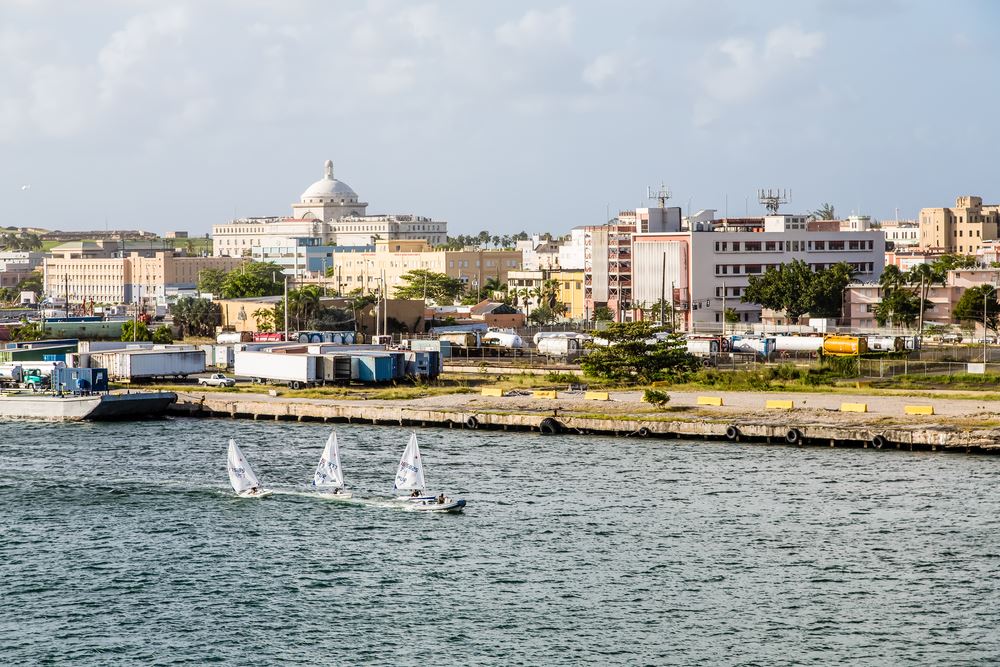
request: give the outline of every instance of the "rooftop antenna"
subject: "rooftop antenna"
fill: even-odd
[[[791,190],[767,188],[769,189],[758,189],[757,196],[759,201],[771,215],[776,215],[781,205],[786,204],[790,200],[791,194]]]
[[[655,199],[658,203],[660,208],[666,208],[666,201],[671,198],[672,194],[668,187],[661,183],[659,189],[654,190],[654,188],[649,186],[647,188],[647,199],[651,200]]]

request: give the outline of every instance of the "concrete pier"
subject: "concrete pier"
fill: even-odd
[[[795,446],[854,447],[986,453],[1000,453],[1000,428],[959,428],[942,420],[917,423],[891,420],[868,414],[831,417],[821,412],[801,410],[772,413],[681,408],[668,412],[650,412],[648,407],[594,415],[609,403],[588,403],[534,399],[516,404],[505,403],[505,399],[487,399],[462,395],[404,401],[372,400],[366,401],[287,398],[255,394],[181,393],[170,411],[177,416],[380,424],[400,426],[434,426],[447,428],[537,431],[547,435],[572,434],[594,434],[624,437],[711,440],[780,444]]]

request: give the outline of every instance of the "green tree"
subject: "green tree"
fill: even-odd
[[[987,285],[981,285],[966,289],[959,300],[953,308],[952,315],[956,322],[977,322],[981,324],[985,324],[985,328],[991,330],[996,333],[998,329],[998,318],[1000,318],[1000,304],[997,300],[997,291],[994,287]]]
[[[120,340],[124,342],[139,341],[148,341],[152,340],[152,336],[146,323],[129,319],[123,322],[122,333]]]
[[[931,264],[925,263],[913,266],[904,276],[907,283],[918,287],[918,333],[922,333],[924,312],[930,305],[928,298],[931,287],[936,284],[944,286],[946,281],[947,271],[945,267],[947,263],[943,264],[936,262]]]
[[[11,328],[10,333],[10,340],[20,342],[38,340],[45,338],[45,332],[40,322],[29,322],[25,319],[22,319],[20,324]]]
[[[725,323],[730,324],[736,324],[740,323],[741,319],[739,312],[736,311],[736,309],[727,307],[724,313],[724,319]]]
[[[168,344],[173,343],[173,336],[170,327],[166,326],[160,326],[155,329],[152,334],[151,339],[152,342],[160,344]]]
[[[528,319],[532,323],[538,325],[545,325],[551,323],[556,319],[556,315],[554,311],[546,305],[541,305],[533,309]]]
[[[606,306],[598,306],[594,308],[593,317],[594,321],[604,321],[611,322],[614,318],[614,313]]]
[[[748,286],[741,297],[743,303],[754,303],[773,310],[784,311],[791,322],[796,323],[803,314],[808,313],[817,317],[836,317],[842,315],[843,290],[850,281],[852,273],[851,267],[844,262],[815,273],[802,259],[768,269],[763,275],[749,277]]]
[[[905,326],[912,326],[918,317],[920,309],[920,297],[907,287],[906,275],[896,265],[890,265],[885,267],[879,281],[882,289],[882,297],[874,312],[876,320],[880,326],[901,324]]]
[[[685,340],[676,334],[663,334],[654,342],[654,326],[648,322],[627,322],[623,323],[611,323],[600,334],[609,343],[605,345],[587,343],[588,352],[581,361],[581,367],[588,376],[617,381],[646,384],[659,380],[678,381],[698,368],[697,360],[687,352]]]
[[[29,291],[33,292],[37,295],[41,294],[43,287],[43,280],[44,278],[41,271],[36,270],[18,284],[17,288],[18,292],[25,291]]]
[[[421,269],[414,269],[402,275],[400,281],[395,290],[395,297],[402,299],[422,299],[426,297],[441,305],[449,305],[454,303],[456,299],[464,293],[465,287],[461,280],[449,276],[445,274]]]
[[[809,297],[815,274],[803,260],[795,260],[775,268],[769,268],[763,275],[749,276],[748,285],[741,297],[741,302],[757,304],[765,308],[784,312],[793,323],[797,323],[801,315],[809,312],[811,304]]]
[[[271,262],[262,263],[256,262],[248,262],[240,268],[227,273],[221,284],[221,294],[225,299],[244,298],[250,298],[282,294],[284,290],[284,278],[281,267]]]
[[[295,328],[299,330],[309,327],[309,324],[320,308],[320,287],[313,285],[308,285],[301,288],[290,291],[288,297],[288,305],[290,318],[294,323]]]
[[[809,287],[808,300],[809,305],[807,310],[813,317],[832,318],[841,317],[843,313],[844,290],[850,282],[854,272],[850,265],[842,262],[825,269],[814,273]]]
[[[212,336],[215,332],[215,327],[221,322],[221,309],[219,305],[209,300],[191,297],[184,297],[177,300],[170,308],[174,323],[181,328],[182,337],[187,335],[204,336]]]
[[[227,275],[226,271],[218,269],[207,269],[199,272],[199,278],[197,288],[199,292],[205,292],[214,295],[222,295],[224,282]]]
[[[258,331],[265,332],[270,332],[274,330],[275,316],[275,309],[271,308],[258,308],[252,313],[252,317],[254,318]]]

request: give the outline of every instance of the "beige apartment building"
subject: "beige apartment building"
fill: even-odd
[[[509,273],[507,283],[509,292],[516,291],[543,289],[547,281],[554,281],[556,289],[556,299],[568,307],[563,319],[574,320],[586,320],[584,285],[584,270],[561,270],[557,268],[549,270],[544,269],[513,271]],[[539,299],[535,297],[529,297],[529,306],[532,310],[538,306]],[[523,304],[523,297],[518,301]]]
[[[379,286],[383,273],[389,288],[389,296],[393,297],[402,275],[412,270],[421,269],[458,278],[470,289],[483,285],[492,278],[502,283],[507,283],[508,273],[521,268],[521,255],[520,251],[500,250],[463,250],[459,251],[435,250],[426,242],[421,240],[386,240],[376,242],[374,251],[342,252],[334,254],[330,280],[340,292],[345,293],[358,289],[371,292]]]
[[[147,257],[134,252],[124,257],[102,256],[98,248],[67,248],[43,260],[43,295],[49,298],[68,299],[69,303],[84,303],[113,304],[132,303],[140,299],[144,301],[161,302],[168,296],[180,290],[196,289],[199,273],[207,269],[232,270],[239,267],[245,260],[227,257],[189,257],[175,255],[171,252],[159,252]]]
[[[955,253],[967,255],[976,254],[982,247],[984,241],[997,239],[1000,220],[1000,205],[994,204],[984,205],[980,196],[961,196],[956,199],[955,207],[948,208],[921,208],[919,219],[919,247],[946,253]]]

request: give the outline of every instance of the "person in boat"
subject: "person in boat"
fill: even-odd
[[[258,492],[258,488],[255,486],[249,490],[249,494],[252,495],[256,495]]]
[[[445,500],[445,496],[442,492],[438,497],[437,499],[437,503],[440,504],[444,504]]]
[[[420,491],[416,489],[412,491],[410,496],[411,498],[415,498],[421,496]]]

